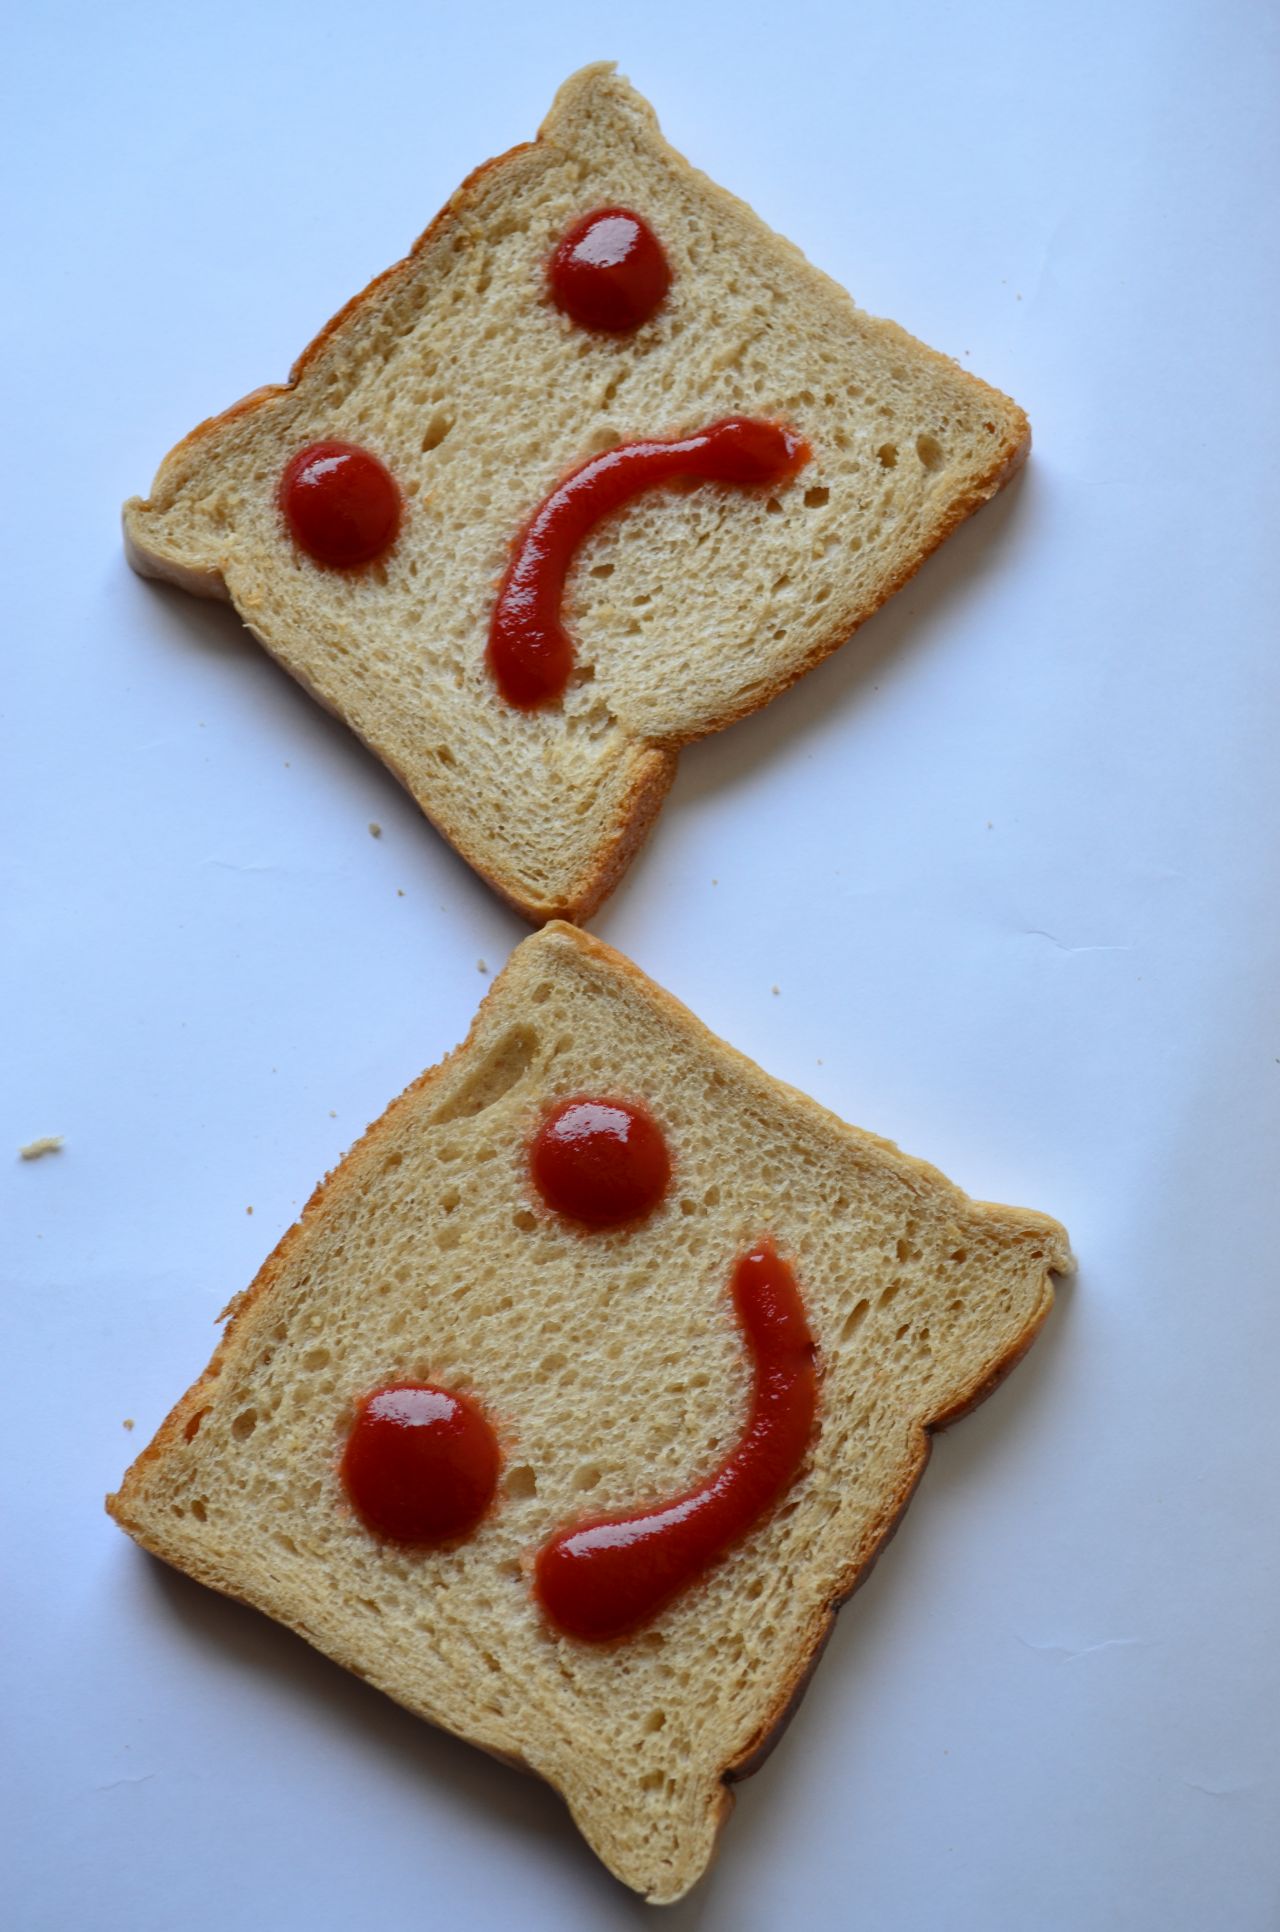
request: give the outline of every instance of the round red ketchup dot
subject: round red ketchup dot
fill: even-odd
[[[618,1100],[577,1097],[561,1103],[544,1121],[531,1147],[530,1162],[534,1183],[551,1210],[592,1227],[612,1227],[646,1216],[655,1209],[665,1194],[671,1175],[670,1157],[662,1131],[643,1108]]]
[[[401,1383],[380,1389],[361,1400],[341,1464],[341,1475],[351,1503],[367,1527],[377,1534],[407,1544],[439,1545],[465,1536],[475,1529],[493,1499],[502,1460],[495,1432],[477,1405],[465,1396],[427,1384]]]
[[[612,333],[629,333],[650,319],[664,300],[672,279],[664,249],[646,222],[631,210],[607,207],[582,217],[562,238],[547,267],[554,303],[578,325],[591,330]]]
[[[316,562],[332,568],[349,569],[374,561],[389,549],[399,532],[402,501],[396,480],[376,456],[357,446],[333,440],[312,444],[296,453],[284,470],[278,499],[291,534],[301,549]]]

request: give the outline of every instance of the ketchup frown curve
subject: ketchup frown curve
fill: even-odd
[[[780,484],[795,474],[809,458],[809,447],[798,434],[783,424],[733,416],[682,438],[623,443],[580,465],[544,499],[516,540],[492,617],[487,654],[489,667],[504,697],[518,708],[535,709],[561,696],[573,667],[573,645],[560,619],[563,588],[577,548],[599,523],[642,492],[682,479],[719,482],[745,487]]]
[[[374,561],[388,550],[399,532],[402,506],[399,488],[393,476],[375,455],[355,445],[334,441],[311,444],[296,453],[285,468],[279,490],[279,504],[293,538],[312,560],[330,568],[349,569]]]
[[[473,1531],[493,1500],[501,1464],[501,1453],[492,1426],[470,1397],[427,1384],[404,1382],[383,1387],[361,1400],[341,1464],[341,1476],[351,1503],[367,1527],[378,1534],[406,1544],[437,1545],[454,1541]]]
[[[630,1635],[647,1623],[750,1530],[793,1483],[812,1441],[817,1413],[818,1380],[813,1343],[793,1271],[767,1238],[737,1262],[732,1285],[733,1298],[756,1372],[750,1414],[737,1445],[708,1479],[665,1504],[592,1521],[557,1534],[539,1551],[535,1567],[535,1593],[549,1621],[565,1635],[597,1643]]]
[[[544,1121],[530,1148],[530,1168],[537,1189],[550,1209],[593,1228],[619,1226],[650,1214],[665,1195],[672,1170],[664,1134],[644,1108],[629,1102],[583,1096],[561,1102]]]
[[[648,321],[661,305],[670,287],[671,273],[664,250],[648,224],[631,210],[612,206],[587,214],[566,232],[547,265],[548,282],[555,305],[581,327],[602,333],[629,333]]]

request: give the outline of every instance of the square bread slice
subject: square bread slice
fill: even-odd
[[[705,1870],[732,1799],[726,1782],[753,1770],[805,1685],[835,1614],[892,1532],[928,1460],[930,1433],[983,1399],[1029,1346],[1052,1301],[1051,1275],[1073,1266],[1064,1229],[1042,1214],[973,1202],[932,1168],[849,1126],[729,1048],[618,953],[559,922],[522,943],[486,998],[465,1044],[396,1100],[319,1189],[244,1295],[211,1362],[131,1468],[107,1508],[145,1548],[214,1588],[257,1606],[421,1716],[552,1782],[596,1853],[621,1880],[657,1903],[680,1897]],[[821,1368],[817,1430],[801,1473],[781,1503],[639,1634],[606,1646],[557,1635],[530,1589],[532,1555],[564,1525],[675,1496],[713,1471],[744,1424],[752,1377],[726,1288],[737,1257],[768,1233],[793,1263]],[[496,1505],[467,1542],[444,1551],[380,1542],[351,1510],[338,1469],[357,1403],[368,1390],[408,1379],[469,1391],[500,1424],[504,1462]],[[552,1101],[593,1091],[642,1099],[665,1132],[674,1161],[671,1191],[650,1219],[620,1231],[582,1232],[547,1212],[530,1185],[527,1146]]]
[[[586,918],[616,883],[654,818],[674,774],[678,748],[759,708],[845,641],[1013,471],[1029,449],[1029,424],[1017,405],[890,323],[864,315],[840,288],[664,143],[649,105],[605,64],[586,68],[563,85],[537,139],[474,172],[406,257],[358,295],[301,355],[286,386],[265,388],[195,430],[164,459],[148,500],[125,505],[127,553],[138,570],[231,603],[278,661],[371,746],[460,853],[530,920]],[[622,441],[683,433],[741,414],[789,422],[811,444],[811,463],[778,493],[711,487],[646,495],[589,536],[569,581],[566,611],[578,665],[563,700],[533,713],[504,702],[485,667],[488,626],[512,540],[566,470]],[[396,476],[408,507],[399,539],[383,560],[362,570],[322,570],[291,544],[276,502],[283,468],[300,448],[331,438],[368,447]],[[596,334],[575,325],[550,302],[544,265],[565,230],[593,208],[630,205],[656,230],[674,274],[664,306],[633,335]]]

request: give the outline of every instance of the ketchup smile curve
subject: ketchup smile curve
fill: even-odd
[[[592,1521],[558,1533],[540,1551],[535,1562],[535,1593],[548,1620],[564,1634],[593,1643],[629,1636],[647,1623],[739,1541],[791,1486],[809,1449],[817,1416],[818,1379],[814,1346],[794,1273],[767,1238],[738,1261],[732,1281],[733,1299],[756,1371],[750,1414],[738,1444],[708,1479],[666,1504]]]
[[[806,441],[784,424],[732,416],[685,437],[623,443],[584,463],[556,486],[540,505],[517,538],[491,620],[486,660],[503,697],[519,709],[537,709],[561,697],[574,666],[574,648],[561,620],[562,594],[576,551],[598,524],[638,495],[682,479],[724,483],[746,488],[786,482],[810,459]]]

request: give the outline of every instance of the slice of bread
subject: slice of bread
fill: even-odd
[[[839,1604],[857,1586],[896,1524],[928,1459],[930,1432],[979,1402],[1027,1349],[1052,1302],[1051,1274],[1072,1266],[1065,1231],[1045,1215],[972,1202],[935,1170],[843,1122],[730,1049],[614,950],[558,923],[521,944],[489,993],[464,1045],[399,1097],[319,1189],[244,1295],[212,1360],[107,1502],[113,1515],[144,1547],[213,1587],[258,1606],[417,1713],[558,1786],[589,1843],[620,1879],[657,1902],[676,1899],[704,1872],[731,1801],[726,1781],[753,1769],[803,1687]],[[744,1424],[752,1377],[726,1290],[736,1258],[767,1234],[793,1263],[821,1367],[817,1433],[805,1468],[782,1502],[647,1628],[614,1646],[557,1636],[531,1591],[532,1559],[552,1533],[577,1520],[672,1497],[713,1470]],[[409,1379],[470,1393],[497,1422],[505,1461],[497,1504],[468,1542],[441,1552],[379,1542],[348,1506],[338,1468],[357,1403],[371,1388]],[[526,1149],[550,1102],[586,1091],[641,1098],[665,1132],[675,1165],[669,1195],[649,1220],[619,1231],[583,1233],[548,1213],[531,1189]]]
[[[678,747],[759,708],[841,644],[1016,467],[1029,447],[1029,425],[1018,406],[888,322],[873,319],[736,199],[695,171],[661,139],[651,108],[604,64],[565,83],[537,139],[473,173],[404,260],[352,301],[300,357],[286,386],[264,389],[194,431],[165,458],[148,499],[125,505],[126,547],[136,568],[203,595],[228,598],[271,654],[373,748],[467,860],[530,919],[587,917],[614,885],[646,832],[673,777]],[[569,583],[566,609],[578,666],[563,701],[531,714],[504,702],[485,668],[487,629],[513,538],[565,470],[620,441],[687,432],[741,413],[788,422],[811,444],[811,463],[777,494],[711,486],[643,497],[588,538]],[[331,438],[368,446],[398,478],[408,508],[398,541],[382,561],[361,571],[319,569],[293,548],[276,503],[281,471],[299,448]],[[635,335],[594,334],[572,323],[549,299],[544,265],[565,231],[585,212],[618,202],[635,208],[656,230],[674,272],[666,303]]]

